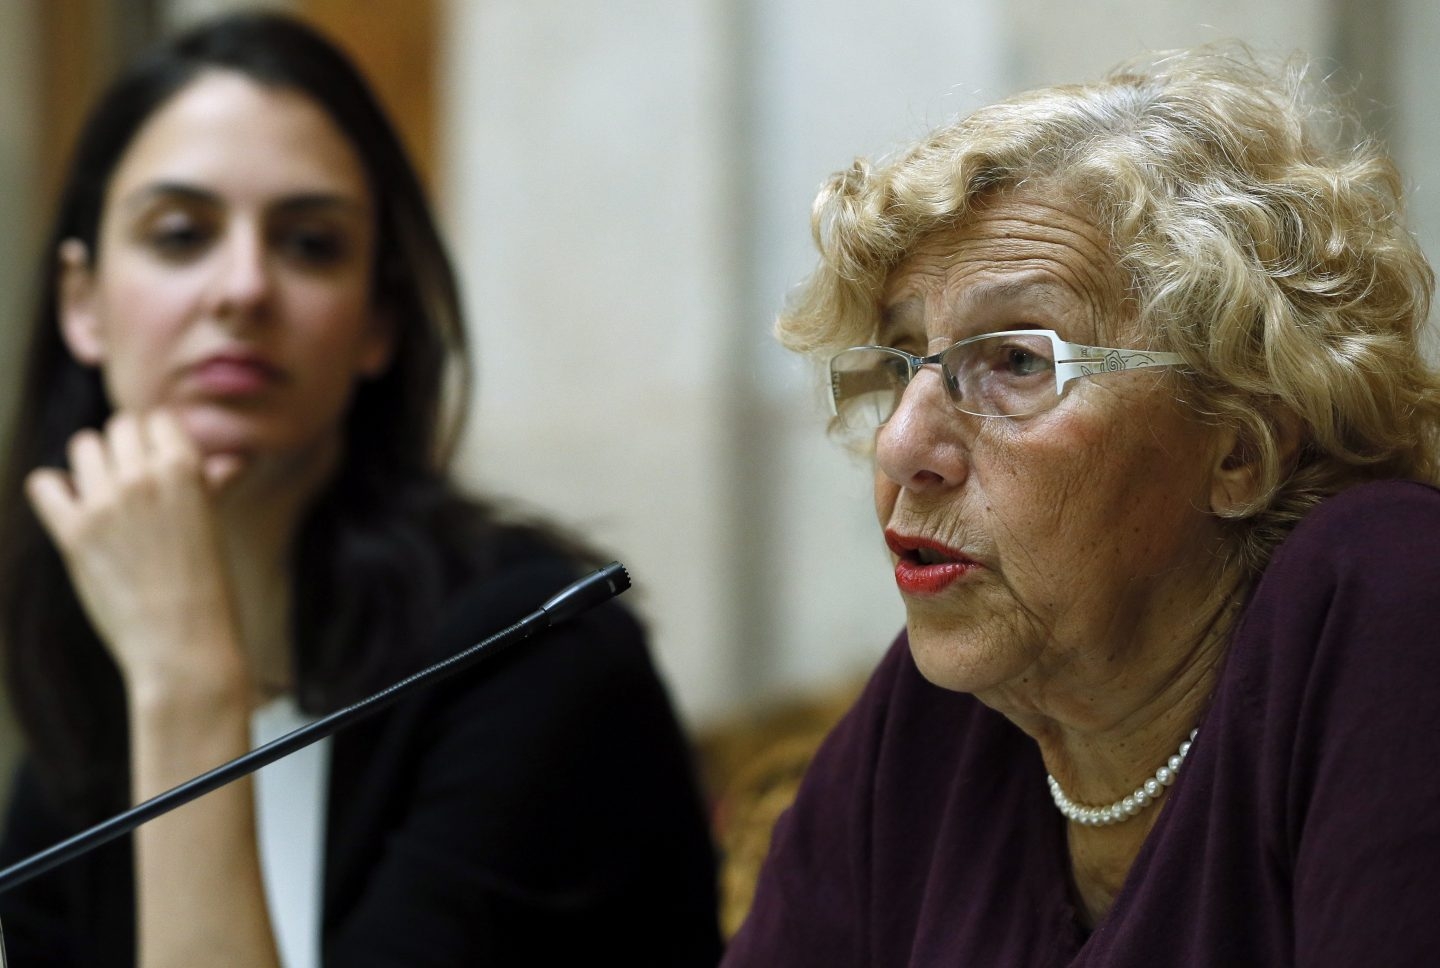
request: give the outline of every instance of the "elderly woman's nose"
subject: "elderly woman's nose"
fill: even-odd
[[[962,483],[968,470],[968,454],[960,435],[962,415],[951,405],[940,374],[927,366],[919,372],[905,390],[894,413],[877,432],[875,458],[879,470],[898,486],[911,490],[926,490],[952,487]]]

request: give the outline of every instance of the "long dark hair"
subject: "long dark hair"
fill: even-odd
[[[83,819],[124,805],[128,781],[124,691],[117,670],[80,608],[63,563],[23,497],[23,477],[38,465],[64,466],[66,442],[79,428],[101,426],[111,411],[97,370],[77,364],[61,341],[57,323],[58,248],[65,239],[79,239],[95,259],[103,204],[111,176],[138,131],[152,115],[205,71],[237,71],[258,83],[301,92],[322,107],[344,133],[363,163],[378,214],[373,298],[396,322],[395,360],[386,373],[359,386],[346,419],[344,461],[300,528],[293,560],[297,584],[292,622],[300,703],[312,712],[336,707],[408,663],[396,644],[420,641],[438,605],[458,580],[485,568],[494,525],[489,510],[454,494],[445,475],[464,409],[445,405],[445,384],[466,400],[470,378],[456,281],[419,181],[391,125],[356,68],[328,41],[295,19],[252,12],[212,20],[160,46],[119,75],[95,105],[81,133],[39,274],[39,294],[0,508],[0,628],[8,648],[7,685],[33,756],[55,794]]]

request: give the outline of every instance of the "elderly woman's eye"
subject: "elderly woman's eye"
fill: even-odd
[[[1031,377],[1051,372],[1053,366],[1048,346],[1024,337],[1000,336],[980,340],[973,344],[972,352],[984,359],[983,369],[993,374],[1013,378]]]
[[[1009,347],[1006,352],[1004,359],[1008,372],[1021,377],[1049,371],[1050,366],[1049,360],[1042,356],[1022,347]]]

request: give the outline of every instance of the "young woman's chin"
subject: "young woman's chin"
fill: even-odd
[[[231,455],[250,463],[306,464],[334,453],[340,438],[338,427],[318,435],[307,434],[295,419],[273,414],[250,414],[209,407],[185,407],[178,412],[180,423],[202,456]]]
[[[227,454],[248,455],[275,445],[275,428],[266,426],[268,422],[251,415],[204,406],[183,406],[176,411],[180,424],[201,455]]]

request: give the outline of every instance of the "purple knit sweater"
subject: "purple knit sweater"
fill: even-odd
[[[820,749],[793,807],[778,826],[751,916],[725,956],[725,966],[1005,966],[1011,968],[1050,966],[1225,966],[1399,966],[1440,964],[1440,491],[1407,481],[1356,486],[1313,510],[1276,552],[1238,624],[1210,706],[1185,765],[1111,910],[1088,935],[1076,921],[1062,818],[1051,804],[1037,747],[1005,719],[970,697],[931,686],[916,670],[903,635],[889,651],[860,700]]]

